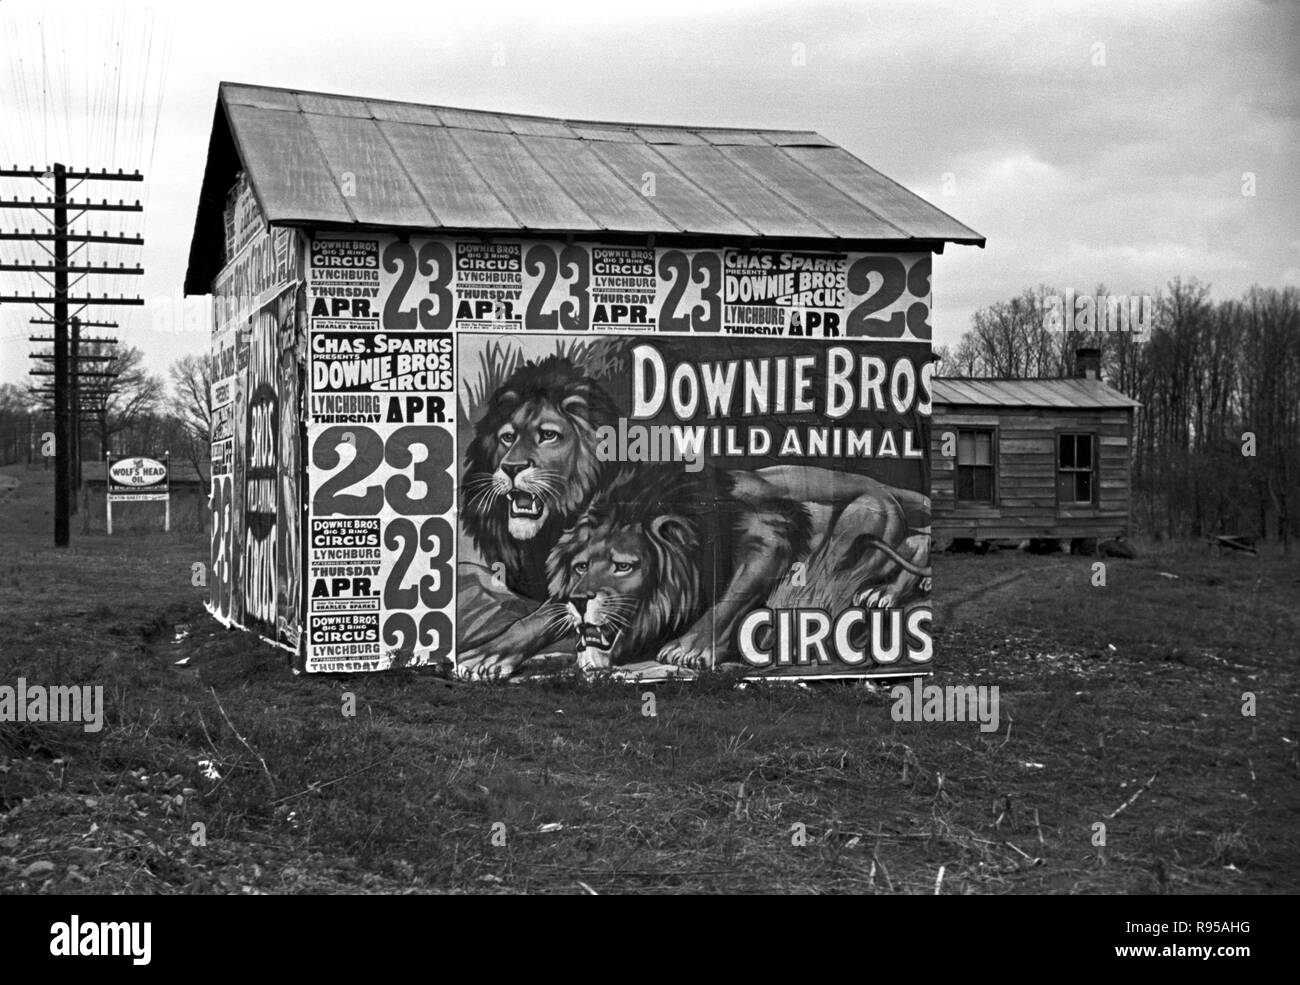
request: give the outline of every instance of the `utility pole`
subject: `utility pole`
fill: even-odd
[[[107,397],[105,392],[111,387],[110,380],[119,374],[115,372],[95,373],[85,370],[82,366],[115,362],[119,356],[106,354],[98,347],[119,344],[116,337],[82,337],[79,330],[86,327],[118,328],[118,322],[87,321],[74,316],[70,321],[71,330],[69,359],[73,393],[70,403],[70,412],[74,417],[71,429],[74,442],[74,492],[79,493],[83,487],[82,467],[85,417],[87,412],[98,416]],[[54,363],[54,353],[50,351],[37,351],[30,354],[31,358],[52,367]],[[29,336],[29,342],[54,344],[53,336]],[[30,389],[31,394],[52,397],[54,392],[52,387]],[[53,368],[31,370],[29,376],[54,376]],[[30,318],[30,324],[53,324],[53,319]],[[83,344],[94,346],[98,350],[88,353],[80,351]],[[101,381],[91,386],[87,386],[86,377],[98,377]],[[77,512],[76,495],[71,506],[73,515]]]
[[[74,516],[78,510],[78,497],[82,487],[81,462],[81,443],[80,380],[82,375],[80,363],[80,323],[78,318],[74,317],[70,319],[70,381],[69,408],[71,417],[70,432],[71,439],[72,469],[70,480],[72,494],[70,511]]]
[[[52,198],[45,201],[0,200],[2,207],[34,210],[51,224],[52,233],[0,231],[0,241],[25,241],[35,243],[52,258],[52,264],[32,262],[10,263],[0,260],[0,271],[35,273],[53,288],[53,295],[0,295],[0,302],[39,305],[53,327],[53,372],[33,371],[33,375],[53,375],[55,435],[55,505],[54,538],[56,547],[68,546],[74,484],[80,486],[79,440],[81,377],[91,375],[104,377],[112,374],[82,372],[80,365],[80,326],[70,322],[69,305],[77,305],[77,313],[90,305],[143,305],[143,298],[76,296],[70,294],[69,274],[78,275],[78,281],[89,275],[143,274],[142,268],[96,266],[90,263],[70,264],[69,243],[79,243],[74,253],[91,243],[143,244],[143,238],[73,233],[70,224],[90,211],[143,212],[141,203],[76,201],[69,198],[68,181],[143,181],[140,172],[70,170],[58,162],[49,169],[0,169],[0,178],[53,178]],[[53,249],[43,245],[52,241]]]
[[[54,164],[54,202],[53,221],[55,237],[54,244],[54,325],[55,453],[55,500],[54,537],[56,546],[67,546],[69,542],[70,498],[68,407],[68,326],[67,322],[68,272],[68,252],[67,185],[66,168],[60,164]]]

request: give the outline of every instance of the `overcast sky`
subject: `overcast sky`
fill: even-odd
[[[119,338],[144,349],[153,371],[206,346],[206,331],[178,331],[177,312],[218,84],[222,80],[511,112],[654,123],[813,129],[987,236],[988,248],[951,247],[935,261],[934,286],[936,345],[955,342],[978,308],[1040,283],[1089,292],[1102,282],[1113,292],[1152,293],[1176,275],[1209,282],[1216,297],[1235,296],[1251,284],[1300,285],[1300,5],[1289,2],[797,2],[661,0],[645,3],[346,2],[95,3],[0,0],[0,162],[108,165],[147,170],[147,216],[95,220],[94,228],[145,229],[144,278],[92,282],[92,291],[138,291],[151,301],[146,311],[120,310]],[[26,378],[30,308],[0,304],[0,382]],[[42,195],[32,182],[2,181],[0,197]],[[28,275],[0,274],[0,294],[29,289]],[[0,258],[31,259],[27,244],[0,243]],[[0,224],[32,226],[33,216],[3,209]],[[113,248],[93,255],[116,263],[133,255]],[[119,188],[95,188],[91,196],[119,198]]]

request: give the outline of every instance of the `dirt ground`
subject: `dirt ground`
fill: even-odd
[[[11,893],[547,892],[1272,893],[1300,891],[1300,561],[1278,555],[1213,557],[1198,546],[1145,545],[1138,561],[1107,560],[1100,581],[1092,558],[1001,552],[936,560],[936,682],[998,686],[999,730],[984,733],[975,722],[895,722],[889,691],[858,685],[740,687],[723,677],[645,687],[567,679],[511,685],[463,684],[418,671],[354,678],[294,678],[280,654],[250,636],[219,629],[202,610],[206,534],[188,506],[170,536],[150,514],[123,518],[108,539],[99,512],[74,519],[71,549],[52,548],[49,472],[0,469],[19,484],[0,482],[0,682],[103,685],[106,723],[97,734],[69,724],[0,723],[0,891]]]

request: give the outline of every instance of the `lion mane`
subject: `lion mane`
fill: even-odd
[[[585,669],[653,659],[658,647],[700,619],[730,582],[736,551],[751,538],[756,527],[779,554],[786,558],[806,552],[810,533],[808,512],[803,505],[776,501],[743,503],[734,497],[734,479],[722,472],[691,474],[675,468],[623,466],[558,540],[546,563],[550,604],[565,606],[569,624],[578,637],[579,664],[595,652],[588,643],[608,653],[589,657]],[[635,559],[639,564],[631,589],[609,573],[609,564]],[[608,634],[605,638],[585,617],[592,600],[603,594],[599,610]]]
[[[573,569],[578,557],[600,556],[617,547],[620,557],[636,557],[640,564],[638,585],[630,597],[611,602],[610,617],[620,632],[611,654],[614,665],[648,657],[652,646],[681,631],[703,613],[708,595],[700,565],[701,543],[708,537],[698,518],[666,499],[662,483],[647,483],[645,470],[624,469],[602,490],[559,539],[546,561],[550,600],[570,604],[570,624],[580,637],[578,648],[581,654],[581,614],[570,603],[575,596],[609,586],[595,584]]]
[[[489,565],[504,564],[506,584],[518,594],[540,600],[546,597],[545,568],[547,556],[565,528],[583,508],[600,485],[607,469],[596,457],[597,429],[617,420],[618,408],[603,387],[568,358],[553,356],[525,363],[492,394],[465,455],[461,510],[462,526]],[[512,455],[537,468],[533,492],[545,518],[526,540],[510,532],[508,482],[501,465]],[[506,425],[518,428],[521,435],[532,424],[543,418],[566,421],[571,432],[565,432],[566,454],[535,463],[533,459],[551,454],[546,448],[528,448],[522,443],[514,449],[504,448],[498,435]]]

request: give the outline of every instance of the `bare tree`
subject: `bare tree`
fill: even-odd
[[[1284,290],[1252,288],[1234,311],[1240,322],[1240,425],[1231,436],[1251,474],[1260,535],[1267,536],[1268,516],[1273,518],[1275,535],[1286,549],[1293,534],[1292,509],[1300,490],[1294,462],[1300,457],[1300,403],[1294,395],[1300,391],[1300,291],[1290,287]]]
[[[1062,364],[1061,333],[1049,329],[1045,323],[1046,299],[1057,293],[1052,289],[1041,285],[1007,301],[998,301],[972,315],[972,326],[952,352],[950,364],[945,367],[945,373],[968,376],[985,376],[1007,379],[1039,378],[1060,375]]]
[[[189,355],[177,359],[169,368],[171,391],[168,410],[184,431],[179,436],[182,444],[177,450],[182,452],[199,474],[204,474],[203,466],[209,462],[211,441],[210,362],[206,355]]]
[[[0,387],[0,464],[9,464],[21,461],[29,454],[33,437],[33,420],[32,413],[38,406],[23,386],[4,382]]]
[[[101,388],[101,409],[98,415],[97,426],[100,442],[100,458],[109,447],[114,436],[131,432],[152,417],[161,404],[165,391],[163,381],[143,368],[143,353],[136,347],[101,346],[103,355],[111,357],[109,361],[102,364],[105,371],[116,375],[105,378]]]

